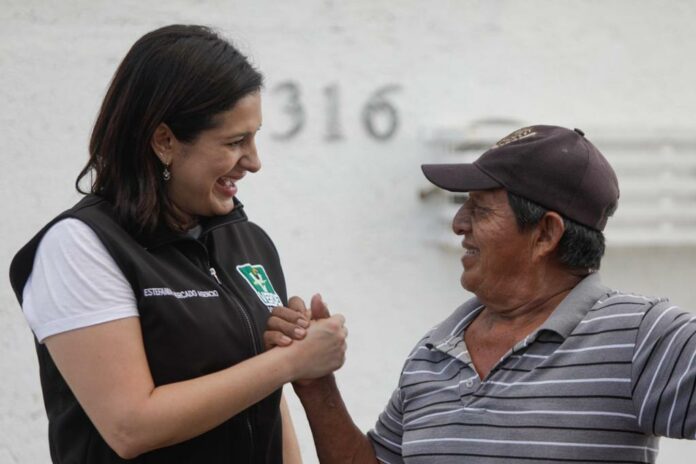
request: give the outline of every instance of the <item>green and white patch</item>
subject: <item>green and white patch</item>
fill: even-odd
[[[263,266],[261,265],[253,265],[248,263],[246,264],[236,266],[236,270],[241,274],[244,279],[251,287],[260,299],[267,307],[271,308],[282,305],[282,301],[276,292]]]

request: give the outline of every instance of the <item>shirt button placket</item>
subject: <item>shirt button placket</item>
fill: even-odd
[[[472,367],[467,365],[468,366],[462,368],[459,380],[460,382],[459,387],[459,391],[461,403],[465,406],[470,407],[475,401],[473,394],[477,388],[477,383],[475,378],[473,378],[475,372]]]

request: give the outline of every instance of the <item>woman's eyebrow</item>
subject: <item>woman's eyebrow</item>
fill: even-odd
[[[258,132],[261,128],[261,126],[260,126],[254,131],[246,131],[237,133],[222,135],[222,139],[226,140],[249,136],[254,134]]]

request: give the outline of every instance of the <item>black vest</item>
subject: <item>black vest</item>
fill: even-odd
[[[155,384],[162,385],[197,377],[224,369],[262,352],[264,332],[274,289],[284,305],[287,300],[285,283],[277,252],[269,237],[256,225],[248,221],[239,202],[229,215],[212,218],[202,224],[203,230],[198,240],[163,228],[150,239],[136,239],[119,226],[109,203],[100,197],[88,195],[72,208],[59,215],[18,252],[10,267],[11,284],[21,305],[24,286],[31,272],[37,247],[45,232],[57,221],[70,217],[83,221],[95,231],[131,285],[136,296],[146,354]],[[146,453],[127,463],[282,463],[282,437],[278,391],[214,429],[186,442]],[[95,464],[124,462],[105,442],[90,421],[58,371],[45,346],[37,343],[42,388],[49,424],[49,441],[53,463],[70,464]]]

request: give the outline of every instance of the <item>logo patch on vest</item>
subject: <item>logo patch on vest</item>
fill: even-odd
[[[282,301],[275,291],[267,274],[263,266],[261,265],[253,265],[248,263],[246,264],[236,266],[236,269],[244,279],[251,287],[259,298],[267,307],[271,308],[282,305]]]

